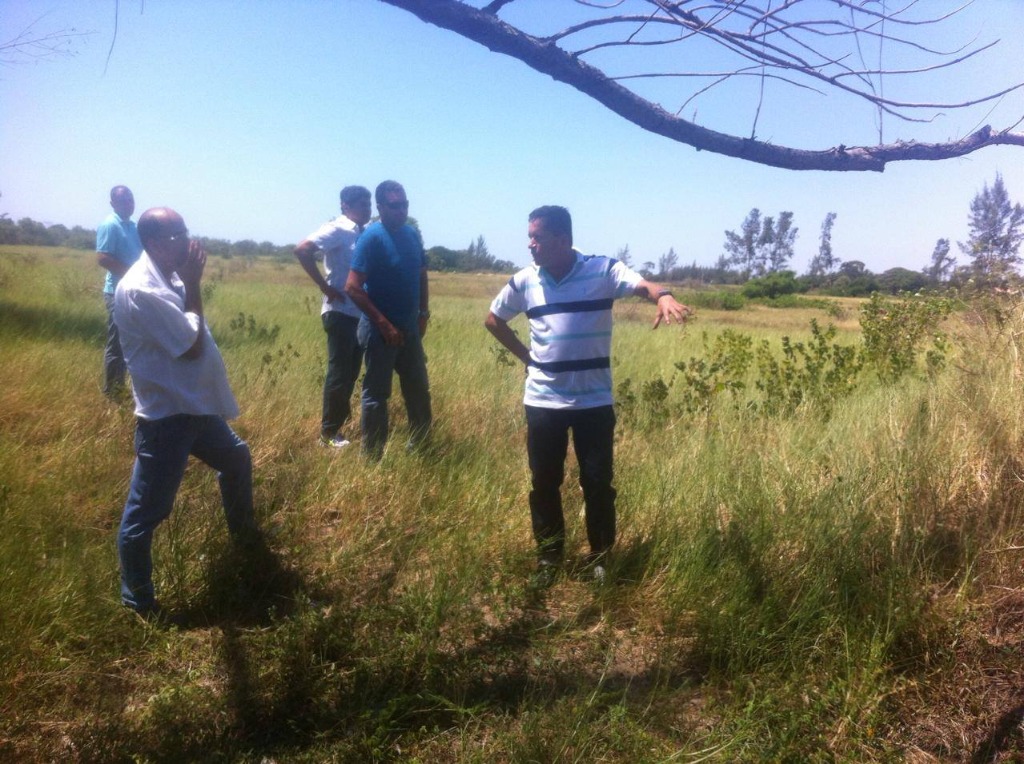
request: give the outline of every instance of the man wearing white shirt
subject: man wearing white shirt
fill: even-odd
[[[340,430],[351,415],[351,398],[362,363],[362,350],[357,339],[357,328],[362,312],[347,296],[344,290],[356,241],[369,221],[372,213],[370,191],[363,186],[347,186],[340,191],[341,215],[323,225],[295,248],[294,253],[300,264],[323,294],[321,317],[327,340],[327,368],[324,383],[320,437],[322,444],[336,448],[348,446],[349,441]],[[314,259],[322,252],[326,277],[320,271]]]
[[[190,454],[216,470],[229,531],[238,539],[257,534],[253,515],[252,464],[249,448],[225,422],[240,413],[228,383],[223,359],[204,321],[201,281],[207,255],[198,241],[191,240],[181,216],[167,207],[147,210],[139,219],[138,230],[144,251],[120,281],[115,292],[114,315],[133,387],[137,423],[135,439],[136,460],[118,537],[123,604],[146,616],[159,612],[152,579],[151,543],[155,529],[170,515]]]

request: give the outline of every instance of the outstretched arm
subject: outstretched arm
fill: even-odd
[[[670,290],[653,282],[641,280],[634,290],[635,295],[649,299],[657,305],[657,312],[652,328],[657,328],[663,321],[667,324],[676,323],[683,324],[694,312],[691,308],[676,301]]]

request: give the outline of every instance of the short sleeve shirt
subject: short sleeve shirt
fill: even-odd
[[[423,246],[418,231],[407,224],[392,232],[379,222],[368,227],[356,243],[351,268],[365,276],[365,289],[370,299],[380,312],[397,328],[403,331],[410,331],[416,327],[419,315],[421,273],[426,264]]]
[[[610,356],[612,332],[612,307],[615,299],[632,294],[642,277],[614,258],[577,255],[576,262],[568,274],[557,283],[545,269],[530,265],[512,277],[491,304],[490,311],[506,322],[523,312],[529,321],[530,341],[530,359],[523,402],[529,406],[560,409],[581,409],[610,405],[613,401]]]
[[[104,253],[129,266],[137,261],[143,249],[135,223],[129,219],[125,221],[115,213],[111,213],[101,224],[97,230],[96,245],[96,251]],[[105,294],[114,294],[115,289],[118,279],[113,273],[108,271],[106,275],[103,290]]]
[[[359,226],[344,215],[340,216],[324,224],[307,238],[323,253],[327,284],[343,294],[351,264],[352,254],[361,231]],[[357,319],[362,315],[360,309],[348,298],[344,302],[330,301],[324,295],[321,313],[335,311]]]

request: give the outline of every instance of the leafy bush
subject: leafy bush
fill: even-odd
[[[746,299],[738,292],[721,290],[723,291],[702,291],[696,292],[687,300],[688,304],[696,308],[716,310],[736,311],[746,306]]]
[[[758,348],[757,356],[759,375],[756,386],[765,396],[758,406],[767,414],[791,413],[805,401],[813,404],[817,410],[828,415],[836,401],[850,394],[855,388],[863,363],[856,347],[842,345],[834,341],[837,331],[833,325],[822,331],[816,320],[811,319],[812,338],[808,343],[794,342],[787,336],[782,338],[782,360],[777,360],[766,341]]]
[[[775,272],[762,277],[749,280],[742,288],[742,294],[749,299],[777,298],[783,295],[795,294],[806,289],[796,278],[795,273],[787,270]]]
[[[897,380],[913,368],[924,343],[930,337],[933,345],[926,352],[926,367],[931,373],[944,365],[946,346],[945,334],[936,327],[954,310],[953,299],[920,293],[895,299],[886,299],[876,292],[861,309],[864,360],[875,369],[880,379],[889,382]]]
[[[681,409],[689,414],[710,412],[720,393],[728,392],[735,397],[746,388],[746,375],[753,356],[753,341],[751,337],[727,328],[709,344],[707,333],[703,334],[704,354],[699,358],[691,358],[685,362],[676,362],[675,367],[681,372],[682,382]]]

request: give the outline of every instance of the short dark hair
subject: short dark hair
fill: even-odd
[[[357,185],[352,185],[341,188],[340,195],[340,204],[348,206],[358,202],[364,199],[369,199],[372,193],[365,187]]]
[[[395,193],[404,193],[404,187],[398,182],[391,180],[385,180],[378,185],[375,190],[375,200],[378,205],[382,204],[388,194]]]
[[[546,231],[555,234],[567,234],[571,245],[573,237],[571,216],[567,208],[555,205],[546,205],[534,209],[529,215],[528,221],[542,220]]]
[[[127,186],[123,185],[117,185],[112,187],[110,191],[110,200],[113,201],[116,195],[120,195],[125,192],[132,194],[131,190]]]

